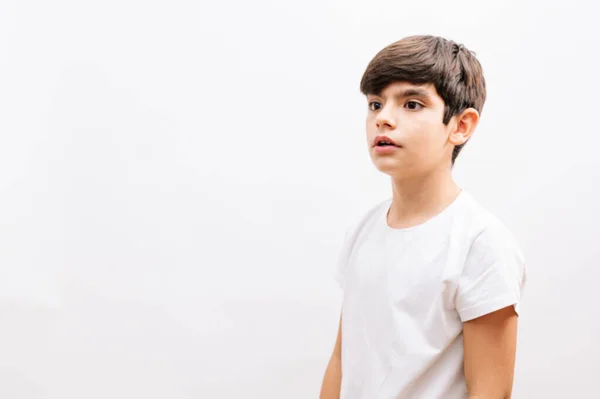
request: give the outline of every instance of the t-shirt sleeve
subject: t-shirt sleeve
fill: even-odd
[[[341,247],[339,251],[335,271],[335,279],[342,290],[346,290],[346,281],[349,270],[349,265],[354,247],[360,238],[361,232],[365,224],[375,216],[378,212],[382,211],[382,207],[389,205],[391,199],[387,199],[377,204],[371,208],[365,213],[358,213],[350,217],[350,223],[346,225],[344,236]]]
[[[351,226],[346,228],[344,236],[341,247],[338,254],[337,262],[335,270],[335,279],[342,290],[344,290],[345,286],[347,267],[348,262],[352,245],[353,228]]]
[[[463,322],[474,319],[512,305],[518,314],[520,310],[520,302],[525,280],[525,260],[512,234],[502,225],[488,227],[475,239],[467,257],[464,269],[459,281],[455,304],[460,317]]]

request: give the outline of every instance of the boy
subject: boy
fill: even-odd
[[[368,111],[366,125],[368,150],[375,167],[391,177],[393,196],[370,210],[347,231],[337,269],[337,279],[344,292],[344,296],[337,339],[321,388],[321,398],[363,399],[438,398],[504,399],[511,396],[516,348],[518,306],[525,277],[524,259],[514,237],[501,222],[485,210],[453,181],[451,170],[455,159],[476,128],[487,95],[481,65],[472,53],[463,46],[439,37],[413,35],[382,49],[369,64],[361,80],[361,92],[367,96]]]

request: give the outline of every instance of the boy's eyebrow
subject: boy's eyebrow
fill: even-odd
[[[424,89],[418,88],[408,88],[406,89],[401,91],[397,93],[392,96],[396,99],[401,99],[409,97],[420,97],[426,99],[430,99],[430,95],[428,91]]]

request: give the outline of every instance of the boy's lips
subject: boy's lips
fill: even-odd
[[[388,147],[400,147],[397,143],[387,136],[383,135],[377,135],[374,140],[373,143],[373,147],[378,147],[380,143],[384,142],[386,143],[390,143],[393,144]],[[381,147],[384,148],[386,147]]]
[[[374,149],[375,153],[380,154],[387,154],[392,153],[399,150],[401,147],[393,145],[390,145],[386,146],[375,146]]]

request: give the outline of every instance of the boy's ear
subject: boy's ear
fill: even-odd
[[[477,110],[473,108],[467,108],[462,112],[454,117],[456,122],[454,129],[450,133],[449,139],[448,139],[451,144],[456,146],[461,145],[465,143],[469,140],[475,129],[479,121],[479,114]]]

